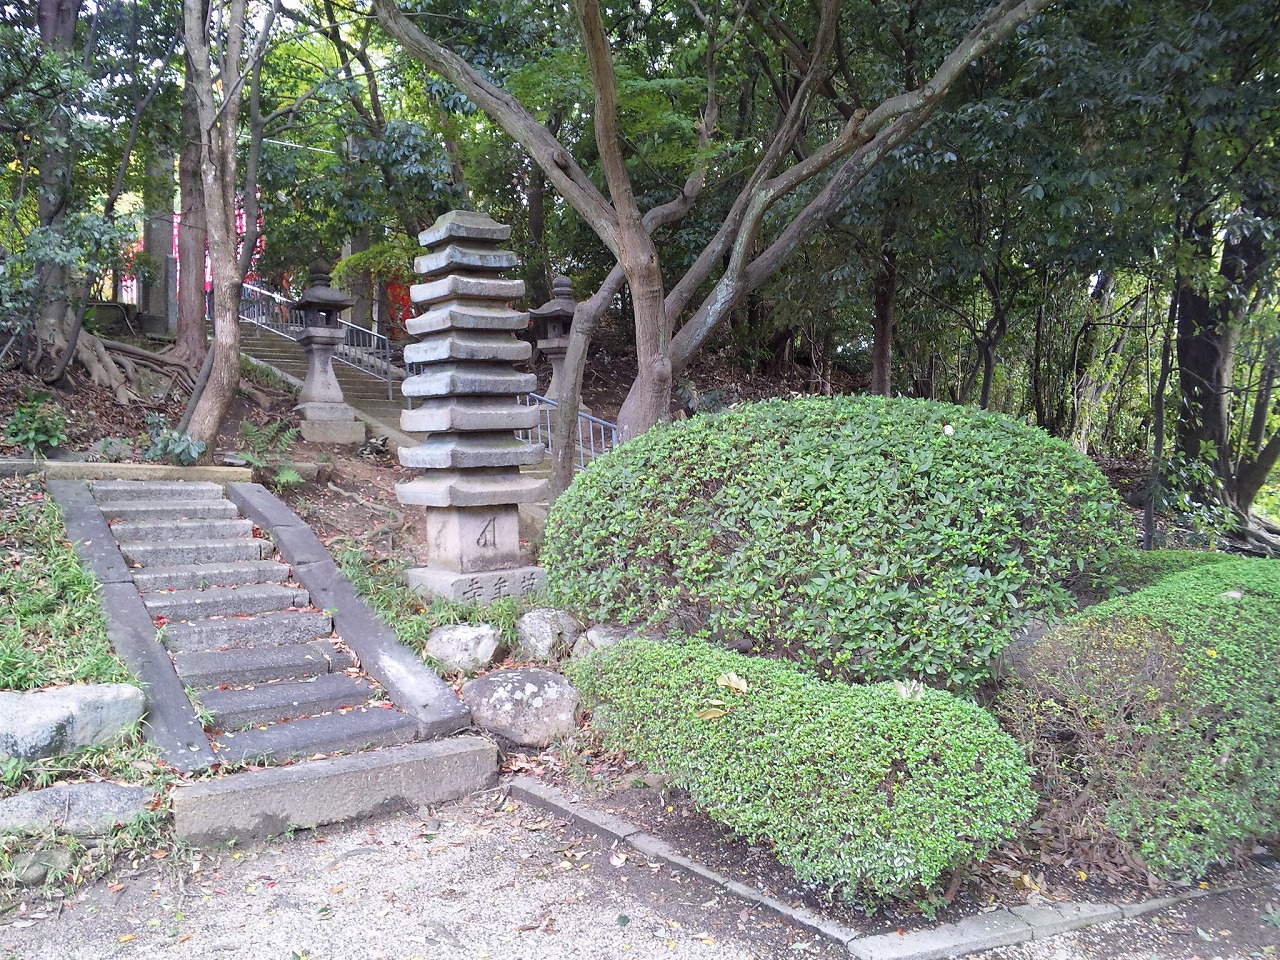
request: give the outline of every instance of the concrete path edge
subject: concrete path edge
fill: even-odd
[[[62,511],[66,532],[78,558],[98,582],[108,638],[114,651],[143,686],[147,711],[142,724],[145,736],[160,750],[165,760],[184,773],[207,768],[215,759],[202,726],[156,630],[107,523],[85,482],[76,480],[48,480],[45,488]]]
[[[624,843],[651,859],[663,862],[705,880],[796,925],[812,931],[837,944],[844,945],[855,960],[941,960],[1033,940],[1043,939],[1097,924],[1132,917],[1221,891],[1197,890],[1134,904],[1088,903],[1052,903],[997,909],[953,923],[907,933],[866,936],[840,923],[824,918],[805,908],[786,904],[678,854],[671,846],[619,816],[578,807],[563,791],[530,777],[516,777],[507,784],[511,796],[571,821],[583,830]]]
[[[471,726],[470,712],[440,677],[424,664],[417,654],[401,643],[392,629],[385,625],[345,577],[324,546],[302,519],[260,484],[238,482],[226,484],[226,496],[274,542],[282,558],[292,566],[295,579],[310,592],[314,606],[331,612],[338,634],[359,659],[362,667],[385,687],[395,703],[417,721],[421,738],[444,737]]]

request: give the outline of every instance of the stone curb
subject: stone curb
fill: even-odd
[[[845,947],[856,960],[939,960],[1050,937],[1097,924],[1134,917],[1216,892],[1229,892],[1230,888],[1212,891],[1197,890],[1134,904],[1118,905],[1107,903],[1050,903],[998,909],[949,924],[910,933],[864,936],[840,923],[826,919],[802,907],[790,906],[678,854],[671,846],[616,815],[580,808],[562,791],[530,777],[517,777],[508,782],[509,795],[566,819],[583,830],[627,844],[651,860],[661,861],[722,888],[727,892]]]
[[[155,464],[121,463],[95,463],[45,460],[40,462],[38,470],[50,479],[86,481],[93,480],[165,480],[225,483],[251,479],[252,472],[249,468],[214,466],[192,466],[186,467]]]
[[[112,649],[141,683],[146,699],[146,714],[143,721],[144,735],[161,750],[166,761],[185,773],[209,767],[215,759],[198,718],[137,589],[110,530],[85,481],[49,480],[46,485],[49,494],[62,510],[66,531],[79,560],[96,579]]]
[[[359,659],[363,668],[385,688],[394,702],[417,721],[420,738],[444,737],[470,726],[470,712],[438,675],[429,669],[413,651],[404,646],[351,585],[313,532],[292,510],[260,484],[238,482],[226,484],[226,496],[274,542],[282,558],[292,566],[294,579],[310,592],[313,605],[332,614],[338,634]]]
[[[179,838],[200,846],[231,840],[259,839],[279,835],[292,828],[310,828],[455,800],[493,785],[497,777],[497,751],[494,744],[478,737],[460,737],[447,740],[406,744],[373,751],[236,774],[176,787],[172,793],[175,830]]]

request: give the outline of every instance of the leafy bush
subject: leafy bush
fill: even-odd
[[[68,439],[66,414],[47,392],[34,392],[27,390],[22,401],[16,406],[5,427],[6,438],[25,447],[32,453],[55,447]]]
[[[1274,835],[1280,828],[1280,648],[1280,566],[1269,560],[1233,559],[1199,565],[1126,596],[1101,604],[1049,633],[1025,653],[1025,661],[1001,692],[995,705],[1006,726],[1025,744],[1051,804],[1045,819],[1063,830],[1111,837],[1158,874],[1175,879],[1198,875],[1245,840]]]
[[[148,413],[144,419],[149,433],[150,445],[143,455],[146,460],[151,461],[169,459],[180,466],[189,466],[195,464],[206,449],[205,443],[192,437],[187,433],[168,427],[164,417],[155,413]]]
[[[779,662],[736,654],[698,642],[683,644],[633,640],[570,663],[569,675],[595,710],[595,724],[613,744],[625,746],[637,758],[666,772],[707,814],[749,840],[770,842],[776,856],[803,878],[855,901],[911,896],[936,885],[944,873],[981,857],[1034,810],[1029,772],[1014,741],[979,706],[914,682],[857,686],[821,682]]]
[[[750,404],[651,431],[596,460],[552,506],[542,556],[552,600],[597,621],[673,621],[690,634],[739,641],[857,679],[921,678],[935,684],[971,687],[986,678],[992,656],[1031,613],[1064,608],[1072,585],[1098,586],[1121,543],[1119,502],[1103,476],[1084,456],[1042,432],[1001,415],[922,401],[846,396]]]

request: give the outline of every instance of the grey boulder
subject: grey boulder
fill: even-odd
[[[51,847],[23,854],[14,858],[11,872],[14,882],[20,886],[33,887],[43,884],[50,875],[63,875],[71,868],[73,861],[73,853],[65,847]]]
[[[471,710],[473,724],[518,746],[541,748],[576,729],[579,694],[566,678],[552,671],[534,668],[497,671],[463,685],[461,697]]]
[[[613,645],[623,640],[640,635],[638,628],[622,626],[614,624],[601,624],[590,627],[577,639],[572,648],[572,658],[581,657]]]
[[[120,826],[126,825],[145,811],[152,798],[150,790],[105,782],[55,785],[44,789],[22,793],[0,801],[0,833],[9,832],[37,834],[55,831],[76,836],[101,836]]]
[[[85,746],[108,743],[140,720],[144,711],[144,695],[141,689],[128,684],[86,684],[24,692],[0,692],[0,760],[15,758],[32,760],[69,754]]]
[[[440,627],[432,631],[425,645],[425,654],[450,671],[469,673],[486,666],[493,661],[501,644],[501,636],[496,628],[487,624],[475,625],[459,624]]]
[[[555,661],[567,656],[582,631],[581,624],[569,614],[555,609],[542,608],[530,611],[518,619],[515,626],[518,655],[523,659],[543,661]]]

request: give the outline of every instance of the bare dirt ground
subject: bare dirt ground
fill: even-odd
[[[299,833],[295,838],[212,854],[181,864],[153,862],[110,878],[48,909],[30,903],[24,913],[0,917],[1,960],[104,960],[108,958],[279,958],[283,960],[473,960],[595,960],[599,958],[718,958],[722,960],[805,957],[833,960],[847,954],[706,885],[630,852],[627,856],[535,810],[491,792],[456,805],[348,828]]]

